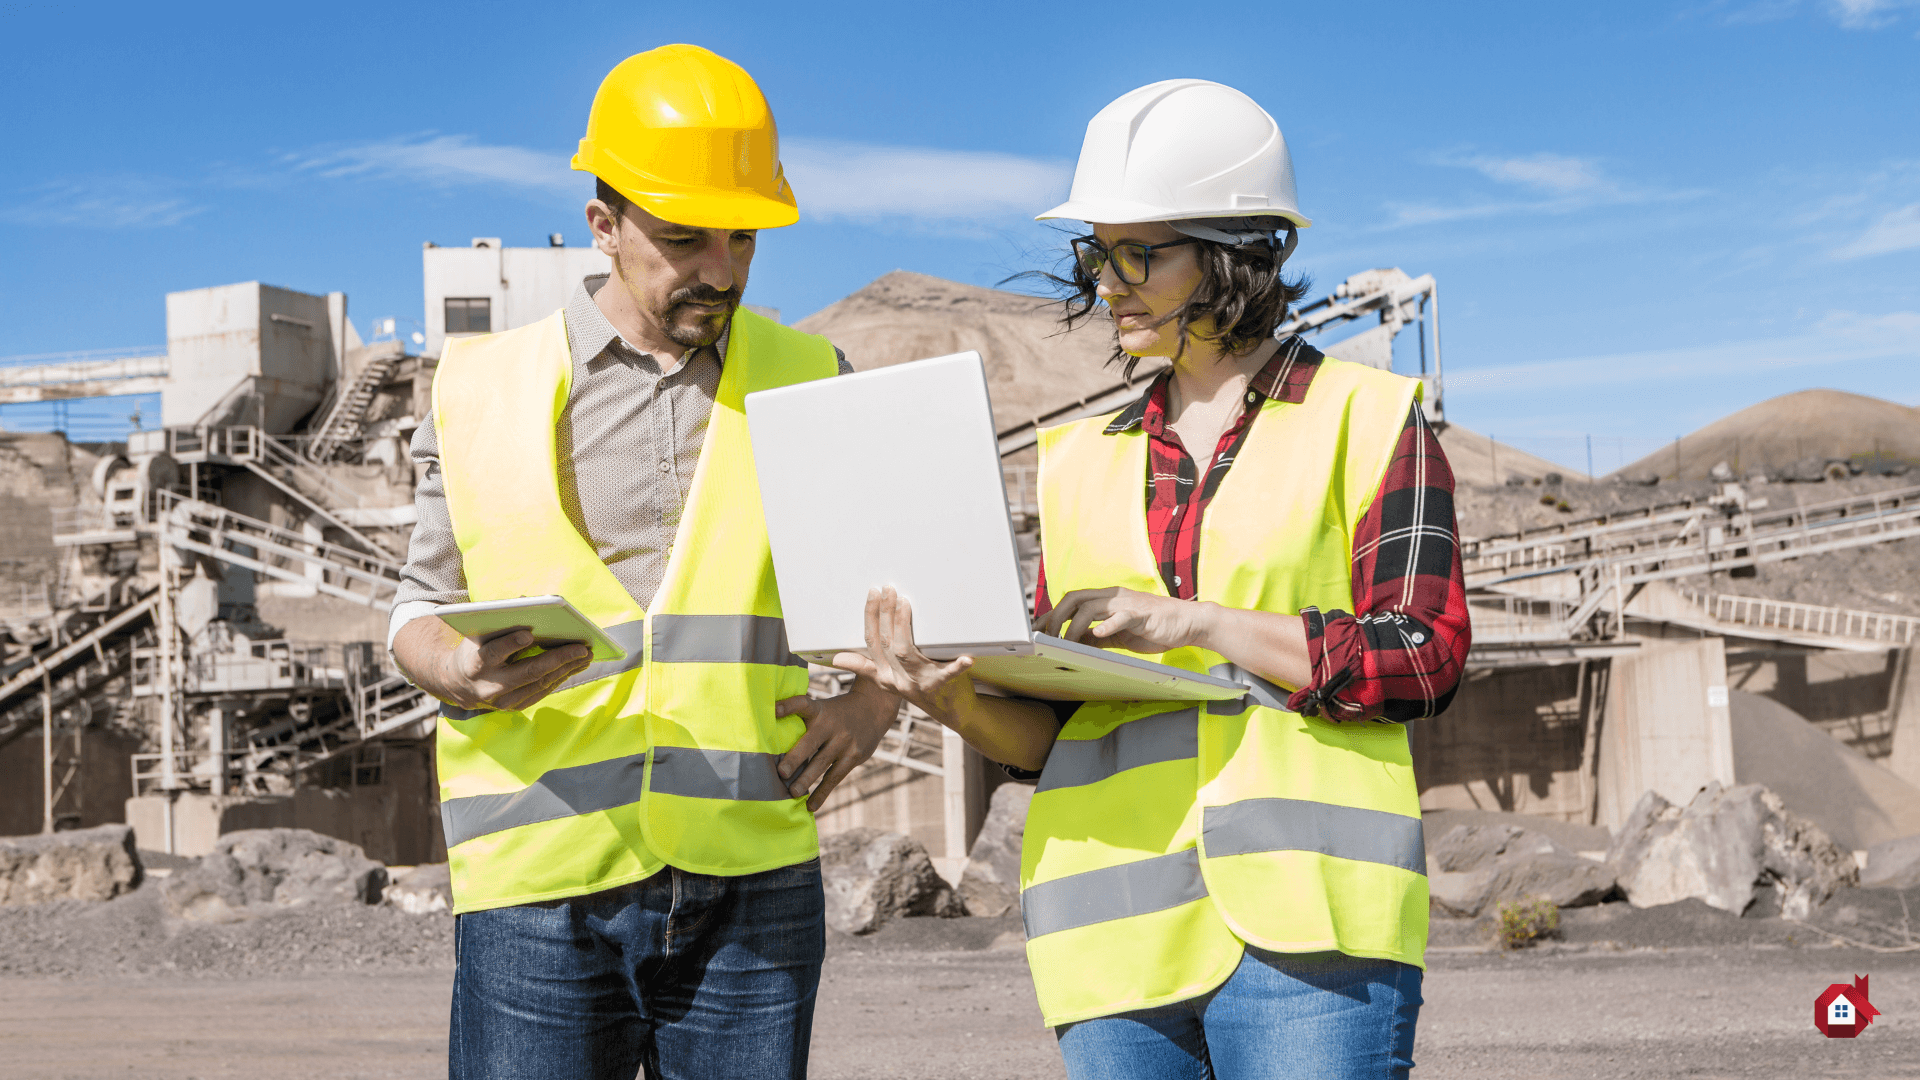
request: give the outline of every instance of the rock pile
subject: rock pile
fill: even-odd
[[[131,828],[121,823],[38,836],[0,838],[0,905],[30,904],[62,899],[103,901],[135,889],[143,877]]]
[[[1564,908],[1597,904],[1615,893],[1615,877],[1610,867],[1570,852],[1544,835],[1515,825],[1458,825],[1443,835],[1429,853],[1429,884],[1432,907],[1446,915],[1471,918],[1496,908],[1499,903],[1543,897]]]
[[[224,922],[244,918],[252,905],[282,907],[348,903],[376,904],[387,881],[385,866],[366,857],[358,845],[303,829],[277,828],[238,831],[224,835],[198,864],[167,879],[161,889],[170,913],[193,921]]]
[[[408,914],[419,915],[450,912],[452,905],[449,864],[442,863],[421,865],[408,872],[386,887],[382,895],[382,902]]]
[[[1744,785],[1726,790],[1717,781],[1702,789],[1683,810],[1651,790],[1641,797],[1607,853],[1621,889],[1634,906],[1646,908],[1696,897],[1719,910],[1745,914],[1758,898],[1774,901],[1783,917],[1803,920],[1841,888],[1858,884],[1858,870],[1850,854],[1836,846],[1817,825],[1786,810],[1782,800],[1762,785]]]
[[[959,884],[959,891],[968,915],[991,917],[1002,915],[1018,908],[1022,837],[1029,807],[1035,790],[1031,784],[1004,783],[994,790],[988,813],[976,838]]]
[[[828,926],[843,933],[859,935],[874,932],[893,918],[905,916],[957,916],[964,913],[958,897],[934,867],[924,846],[906,835],[862,827],[824,837],[821,846],[821,862]]]

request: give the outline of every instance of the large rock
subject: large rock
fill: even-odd
[[[1651,790],[1641,797],[1607,853],[1623,892],[1635,907],[1652,907],[1697,897],[1713,907],[1737,914],[1744,913],[1764,891],[1774,892],[1783,917],[1802,920],[1841,888],[1858,884],[1858,870],[1850,853],[1836,846],[1819,826],[1788,811],[1780,798],[1763,786],[1751,784],[1728,789],[1712,781],[1683,810]]]
[[[131,828],[121,823],[47,835],[0,838],[0,905],[30,904],[61,899],[104,901],[138,887],[143,875]]]
[[[1862,888],[1889,888],[1902,889],[1920,887],[1920,834],[1882,842],[1868,849],[1866,865],[1861,873],[1860,884]]]
[[[304,829],[275,828],[237,831],[220,837],[213,850],[192,868],[169,877],[162,889],[169,910],[185,919],[219,922],[242,918],[250,907],[281,907],[345,903],[377,904],[388,879],[384,865],[366,858],[360,846]]]
[[[909,836],[870,828],[857,828],[822,838],[821,863],[828,925],[845,934],[864,934],[873,932],[895,917],[907,916],[954,916],[964,913],[956,895],[935,869],[925,848]]]
[[[1588,906],[1602,901],[1616,890],[1611,868],[1568,851],[1541,833],[1510,824],[1458,825],[1440,837],[1429,854],[1429,886],[1432,905],[1447,915],[1472,918],[1505,902],[1544,896],[1560,907]]]
[[[990,917],[1002,915],[1018,906],[1022,838],[1029,807],[1035,790],[1031,784],[1004,783],[994,790],[988,813],[975,840],[959,884],[959,894],[969,915]]]
[[[409,914],[419,915],[448,912],[452,906],[449,863],[421,865],[400,877],[383,891],[382,902]]]

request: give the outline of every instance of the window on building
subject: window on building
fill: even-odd
[[[446,298],[445,303],[445,332],[450,333],[491,333],[490,298]]]

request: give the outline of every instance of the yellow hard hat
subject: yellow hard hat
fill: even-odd
[[[584,138],[570,164],[574,170],[592,173],[638,205],[664,220],[693,227],[759,229],[795,224],[799,212],[779,161],[776,124],[762,92],[742,67],[701,47],[676,43],[629,57],[607,74],[594,97]]]

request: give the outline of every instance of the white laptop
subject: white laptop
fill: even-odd
[[[1224,700],[1245,695],[1244,685],[1031,631],[983,365],[978,352],[967,352],[751,394],[745,399],[753,449],[790,649],[810,661],[827,665],[838,651],[865,649],[864,608],[869,588],[893,586],[913,605],[915,641],[929,657],[974,656],[973,678],[1021,695],[1058,700]]]

